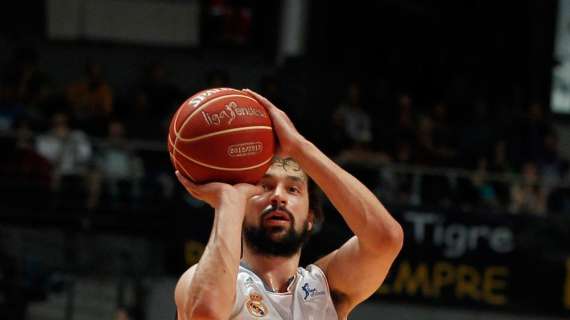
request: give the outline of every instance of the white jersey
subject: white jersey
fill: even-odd
[[[299,267],[293,280],[290,284],[286,293],[278,293],[268,290],[261,279],[252,271],[240,265],[237,278],[236,301],[230,319],[241,320],[249,319],[286,320],[337,320],[338,318],[331,296],[326,278],[322,270],[317,265],[309,265],[306,269]]]

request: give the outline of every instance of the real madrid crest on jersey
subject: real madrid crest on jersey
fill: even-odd
[[[256,293],[249,293],[249,298],[246,302],[246,307],[249,313],[254,316],[257,317],[263,317],[267,315],[268,314],[268,310],[267,306],[263,303],[263,297],[260,295]]]

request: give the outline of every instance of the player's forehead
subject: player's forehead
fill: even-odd
[[[267,171],[265,176],[269,176],[279,178],[289,178],[298,179],[305,182],[307,181],[307,176],[298,163],[294,159],[288,158],[274,158],[271,165]]]

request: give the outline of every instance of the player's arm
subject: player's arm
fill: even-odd
[[[213,226],[208,243],[198,263],[186,271],[178,281],[175,291],[175,300],[179,320],[210,319],[228,319],[231,313],[235,298],[236,283],[241,251],[241,235],[246,203],[250,197],[261,192],[260,187],[244,184],[240,184],[233,186],[221,183],[211,183],[199,186],[194,184],[177,173],[179,180],[193,196],[210,204],[215,210]]]
[[[354,177],[338,166],[311,144],[306,144],[302,152],[296,154],[296,158],[301,166],[315,181],[321,188],[335,207],[341,214],[354,235],[338,249],[315,262],[325,272],[337,311],[342,316],[346,316],[355,306],[369,297],[377,290],[384,280],[388,271],[403,245],[403,232],[401,226],[389,213],[369,189]]]
[[[324,271],[335,299],[335,305],[340,317],[344,317],[358,304],[374,293],[382,283],[391,265],[402,247],[403,241],[403,232],[401,226],[392,217],[371,191],[355,178],[337,165],[312,144],[302,137],[285,114],[266,99],[252,92],[248,91],[268,109],[283,153],[293,157],[303,169],[320,187],[343,217],[355,235],[338,249],[319,260],[315,263]]]

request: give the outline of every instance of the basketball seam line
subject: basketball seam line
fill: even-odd
[[[178,118],[182,108],[179,108],[176,112],[174,116],[173,129],[173,130],[176,135],[176,127],[178,120]],[[169,133],[170,135],[170,132]]]
[[[189,178],[194,182],[196,182],[195,178],[190,174],[188,172],[180,162],[176,159],[172,153],[170,155],[173,162],[175,162],[188,178]]]
[[[173,144],[173,150],[181,155],[188,160],[195,163],[208,168],[224,171],[241,171],[254,169],[262,166],[266,164],[273,159],[273,155],[266,160],[256,165],[248,167],[233,168],[223,167],[216,166],[207,164],[192,158],[188,156],[176,148],[176,145],[174,145],[169,135],[169,143]],[[173,158],[175,155],[174,153]]]
[[[214,136],[235,132],[247,130],[253,130],[257,129],[264,130],[272,130],[272,127],[268,126],[253,126],[249,127],[245,127],[228,129],[220,131],[210,133],[202,135],[197,137],[191,138],[185,138],[179,137],[177,141],[188,142],[192,142],[197,141],[208,138]]]

